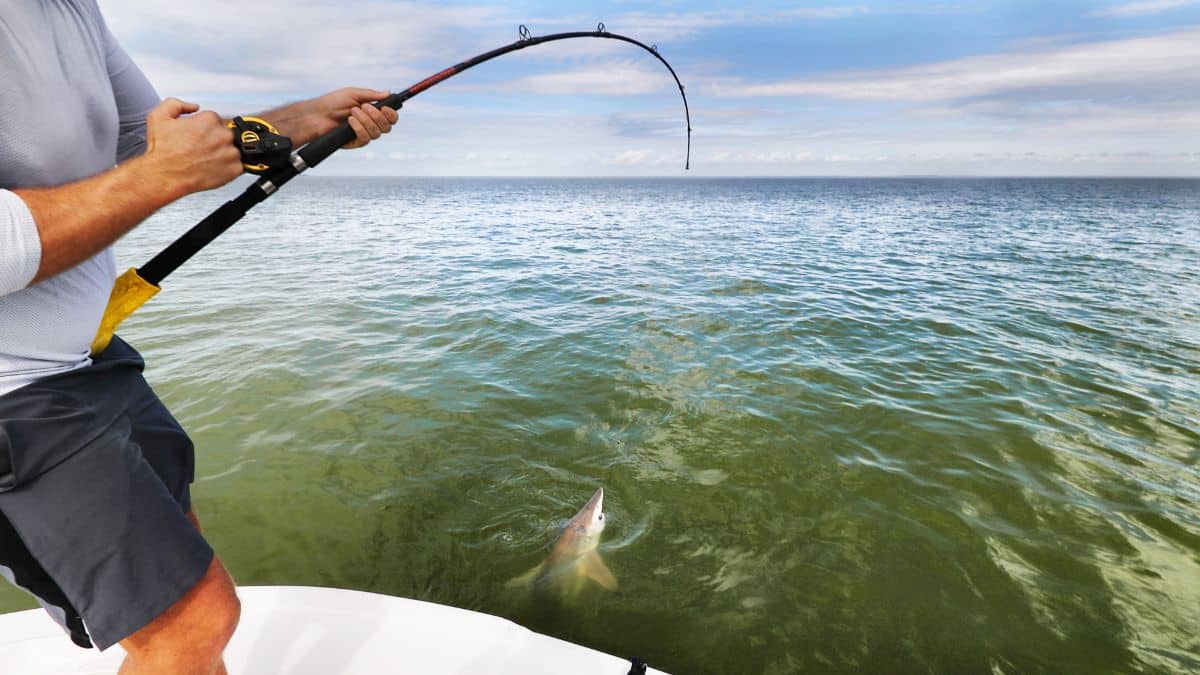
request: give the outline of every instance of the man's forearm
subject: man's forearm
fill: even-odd
[[[297,148],[348,122],[355,133],[357,138],[345,147],[361,147],[390,130],[397,117],[396,111],[389,108],[380,110],[369,104],[387,97],[386,91],[349,87],[338,90],[317,98],[289,104],[257,115],[277,128],[281,134],[290,137]]]
[[[26,204],[37,228],[41,246],[39,266],[31,284],[55,276],[98,254],[163,206],[186,195],[224,185],[242,173],[241,157],[232,142],[232,134],[214,112],[197,113],[199,106],[168,98],[147,117],[147,152],[97,176],[58,187],[11,189]],[[369,131],[363,125],[367,113],[355,111],[362,119],[354,121],[358,147],[388,130],[397,113],[390,111],[390,120],[373,107],[360,102],[385,97],[386,92],[346,88],[317,99],[287,105],[262,115],[300,146],[342,123],[359,104],[380,119],[371,123]]]
[[[182,188],[156,170],[153,160],[143,156],[128,161],[113,169],[87,179],[57,187],[19,189],[13,190],[27,205],[37,226],[41,242],[41,262],[33,284],[56,275],[73,267],[102,251],[157,210],[186,194]]]
[[[235,179],[243,173],[239,152],[232,143],[232,134],[213,111],[199,112],[199,105],[168,97],[146,117],[146,153],[93,177],[58,187],[11,190],[26,203],[37,228],[41,246],[40,264],[32,284],[66,271],[102,251],[161,207],[188,194],[218,187]]]
[[[328,124],[316,118],[313,113],[311,101],[302,101],[282,106],[278,108],[254,115],[269,122],[283,135],[289,137],[297,148],[312,141],[325,132]]]

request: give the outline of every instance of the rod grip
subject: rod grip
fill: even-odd
[[[319,137],[299,150],[298,153],[308,167],[314,167],[342,147],[356,138],[356,134],[347,122],[339,127]]]
[[[345,145],[355,140],[356,134],[347,122],[339,127],[312,141],[297,152],[309,168],[316,166]],[[404,99],[402,94],[392,94],[386,98],[373,104],[376,108],[391,107],[396,110],[402,108]]]
[[[395,93],[373,104],[378,108],[390,107],[397,111],[398,111],[403,107],[403,103],[407,98],[405,92]]]

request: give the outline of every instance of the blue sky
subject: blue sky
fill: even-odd
[[[693,114],[693,174],[733,176],[874,175],[1200,175],[1200,0],[1144,0],[1101,2],[607,2],[335,2],[214,0],[192,4],[99,0],[111,27],[163,94],[187,98],[225,114],[247,113],[349,84],[399,90],[452,63],[513,40],[523,22],[536,34],[590,29],[603,20],[609,29],[658,45],[685,82]],[[685,143],[681,104],[668,73],[651,56],[620,42],[581,41],[540,46],[481,66],[411,100],[395,133],[366,150],[340,154],[320,169],[327,174],[358,175],[682,175]]]

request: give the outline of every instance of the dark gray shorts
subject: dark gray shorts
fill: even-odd
[[[142,377],[143,361],[134,349],[116,337],[106,351],[88,368],[44,379],[0,397],[0,574],[32,593],[80,646],[89,647],[89,640],[102,650],[133,634],[175,603],[202,578],[213,558],[213,551],[184,515],[190,507],[189,485],[194,479],[193,444]]]

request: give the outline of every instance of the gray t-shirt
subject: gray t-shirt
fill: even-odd
[[[0,395],[46,376],[90,365],[88,353],[115,278],[115,262],[111,248],[61,274],[29,287],[42,255],[36,225],[21,199],[9,190],[24,187],[57,186],[108,171],[118,162],[143,153],[145,142],[145,116],[160,101],[157,93],[110,33],[94,0],[0,0]]]

